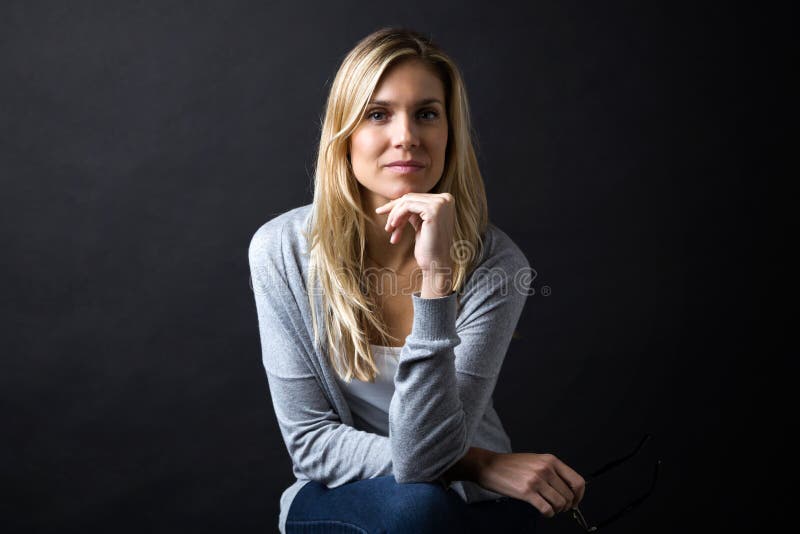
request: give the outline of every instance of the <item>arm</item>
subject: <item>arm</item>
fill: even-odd
[[[439,478],[466,455],[493,391],[512,335],[527,297],[527,291],[514,282],[518,273],[530,267],[523,253],[511,241],[505,241],[501,249],[480,266],[480,271],[471,276],[463,298],[464,309],[456,326],[456,293],[438,298],[424,299],[413,293],[414,315],[412,330],[401,352],[395,379],[395,392],[390,405],[390,437],[395,478],[400,482],[430,481]]]
[[[466,454],[446,471],[440,478],[447,488],[453,481],[465,480],[480,484],[484,477],[483,476],[493,456],[500,454],[486,449],[475,447],[470,447]]]
[[[445,486],[456,480],[469,480],[491,491],[528,502],[538,509],[545,517],[551,517],[555,514],[578,506],[584,496],[586,482],[578,473],[552,454],[520,453],[499,453],[476,447],[471,447],[465,456],[448,469],[441,479]]]
[[[325,396],[315,375],[309,367],[307,349],[303,342],[305,326],[298,306],[283,275],[280,233],[271,227],[262,227],[252,240],[248,254],[257,311],[264,367],[279,428],[293,463],[309,478],[332,488],[352,481],[392,474],[391,453],[387,437],[361,431],[342,423]]]

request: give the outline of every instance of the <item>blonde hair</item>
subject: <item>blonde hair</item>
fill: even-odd
[[[364,118],[365,110],[384,72],[400,61],[414,59],[422,61],[436,72],[445,87],[445,104],[449,129],[443,174],[431,193],[449,192],[455,199],[454,254],[453,290],[460,294],[466,279],[482,254],[484,233],[488,223],[486,195],[474,148],[467,96],[461,75],[453,60],[428,38],[416,32],[400,28],[383,28],[362,39],[345,57],[333,81],[327,101],[320,137],[314,181],[314,197],[306,235],[309,246],[309,267],[308,290],[316,349],[327,350],[335,371],[345,382],[353,378],[371,383],[378,373],[368,338],[369,327],[378,334],[386,345],[388,340],[400,341],[390,335],[373,300],[364,289],[366,225],[373,223],[362,207],[358,184],[347,156],[349,138]],[[321,336],[314,299],[317,293],[322,295],[325,338]]]

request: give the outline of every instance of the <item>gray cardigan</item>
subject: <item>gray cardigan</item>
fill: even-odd
[[[389,407],[389,437],[354,428],[352,415],[324,350],[315,345],[307,294],[307,244],[302,232],[308,224],[311,207],[311,203],[278,215],[259,228],[251,240],[248,255],[258,317],[263,363],[279,428],[293,464],[294,483],[283,491],[280,502],[279,531],[285,533],[285,523],[294,495],[311,479],[333,488],[350,482],[392,474],[398,483],[436,481],[473,446],[500,452],[512,452],[510,441],[492,404],[492,394],[507,350],[530,289],[532,271],[524,254],[506,234],[490,223],[484,238],[484,253],[478,266],[469,277],[458,302],[456,292],[442,298],[423,299],[418,292],[412,294],[414,314],[412,329],[400,353],[395,380],[395,391]],[[458,480],[451,485],[467,503],[502,497],[471,482]],[[318,317],[323,317],[320,297],[315,298]]]

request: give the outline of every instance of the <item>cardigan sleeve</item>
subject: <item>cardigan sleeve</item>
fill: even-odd
[[[493,392],[506,353],[529,292],[528,282],[531,269],[526,257],[507,236],[503,235],[504,248],[482,264],[470,278],[462,297],[464,308],[457,321],[457,293],[439,298],[423,299],[418,292],[412,295],[414,311],[412,329],[400,354],[395,380],[395,392],[390,403],[389,432],[395,477],[398,482],[419,482],[436,480],[466,454]]]
[[[309,479],[318,481],[329,487],[336,487],[348,482],[392,474],[392,463],[390,445],[387,437],[358,430],[342,422],[330,404],[307,360],[306,349],[301,341],[306,334],[300,312],[282,270],[281,233],[268,223],[253,236],[248,253],[253,289],[257,311],[263,362],[272,401],[280,431],[294,467]]]

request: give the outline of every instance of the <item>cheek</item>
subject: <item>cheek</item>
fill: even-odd
[[[351,139],[351,150],[355,153],[363,157],[371,157],[375,152],[378,146],[377,136],[372,135],[368,132],[362,131],[358,135],[354,135]]]
[[[436,144],[438,154],[442,159],[445,156],[448,143],[448,132],[446,128],[439,136],[437,142],[437,146]]]
[[[376,142],[375,136],[362,130],[356,134],[352,135],[350,139],[350,148],[351,164],[358,181],[363,185],[371,180],[374,175],[374,170],[376,166],[376,162],[379,158],[380,152]]]

